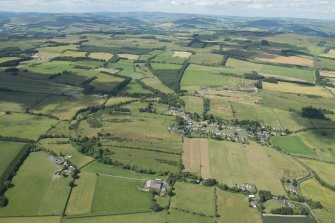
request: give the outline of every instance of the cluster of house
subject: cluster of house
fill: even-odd
[[[53,157],[56,164],[62,167],[62,169],[56,171],[55,174],[56,175],[61,175],[63,173],[67,174],[65,175],[70,175],[74,173],[75,173],[76,169],[74,166],[70,165],[68,161],[72,156],[69,155],[65,156]]]
[[[146,181],[145,182],[142,190],[149,192],[154,192],[162,196],[165,196],[167,191],[167,182],[165,180],[157,179],[150,179]]]

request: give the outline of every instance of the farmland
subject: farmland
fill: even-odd
[[[334,200],[335,172],[335,94],[334,25],[329,21],[287,18],[277,19],[248,18],[210,15],[143,12],[119,13],[70,14],[10,13],[0,12],[0,223],[91,223],[95,222],[146,223],[241,223],[285,223],[331,223],[335,217]],[[316,208],[319,201],[324,208]]]
[[[18,174],[14,177],[13,182],[15,186],[8,191],[7,195],[12,202],[5,208],[0,210],[0,216],[23,216],[46,215],[60,215],[64,207],[69,189],[68,185],[69,179],[53,179],[52,173],[57,170],[57,166],[50,161],[47,154],[42,152],[38,152],[36,153],[32,153],[23,165]]]

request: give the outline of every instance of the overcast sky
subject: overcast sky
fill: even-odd
[[[188,13],[199,13],[224,15],[247,16],[285,17],[319,18],[326,19],[335,19],[335,0],[0,0],[0,11],[15,11],[20,12],[24,11],[33,12],[103,12],[110,11],[117,12],[144,11],[148,12],[153,11],[169,12]]]

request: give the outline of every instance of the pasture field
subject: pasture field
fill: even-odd
[[[124,164],[128,164],[136,167],[140,169],[144,169],[148,170],[151,169],[151,170],[164,172],[165,171],[177,171],[180,161],[180,155],[163,153],[162,152],[150,151],[139,148],[126,148],[111,146],[103,146],[112,152],[111,158],[114,160]],[[151,149],[148,146],[147,149]]]
[[[145,85],[152,87],[155,89],[156,89],[164,93],[171,93],[173,92],[170,88],[163,84],[159,78],[155,76],[151,77],[148,77],[141,80]]]
[[[18,137],[35,140],[42,134],[46,133],[49,128],[53,125],[57,123],[57,120],[52,119],[45,117],[19,113],[10,113],[12,114],[5,115],[0,117],[0,135],[3,136],[14,137]]]
[[[94,59],[95,59],[101,60],[108,61],[113,57],[113,54],[100,52],[96,52],[94,53],[90,53],[88,57]]]
[[[32,93],[12,92],[4,91],[0,91],[0,111],[6,112],[5,111],[25,112],[25,111],[33,106],[45,97],[48,96],[44,94]]]
[[[44,75],[50,76],[55,74],[62,73],[66,71],[71,71],[73,68],[75,64],[71,62],[65,61],[51,61],[53,62],[48,62],[37,65],[33,65],[32,67],[27,67],[28,70],[32,72]]]
[[[91,210],[95,214],[126,214],[150,211],[151,201],[152,198],[150,193],[142,191],[137,188],[143,188],[144,181],[140,180],[131,179],[100,175],[97,177],[97,181],[95,189],[94,197]]]
[[[315,213],[319,219],[322,223],[330,223],[334,221],[335,219],[335,202],[334,204],[335,196],[335,192],[331,190],[321,186],[316,180],[311,179],[306,181],[305,181],[300,185],[301,191],[303,196],[310,199],[321,202],[323,206],[323,208],[314,210]]]
[[[122,103],[128,102],[136,99],[128,97],[112,97],[110,98],[109,98],[105,105],[108,106],[110,106]]]
[[[217,222],[222,223],[234,222],[255,223],[262,223],[262,219],[260,213],[255,209],[248,207],[248,200],[246,196],[222,191],[217,189],[216,191],[217,199],[217,205],[219,217]]]
[[[179,57],[177,58],[187,59],[191,57],[192,53],[190,52],[176,51],[175,51],[173,55],[173,57]]]
[[[286,204],[281,201],[272,199],[267,201],[264,204],[264,209],[265,207],[264,211],[265,213],[270,214],[271,212],[271,210],[283,207],[286,207]]]
[[[0,217],[0,223],[60,223],[61,219],[61,217],[59,216],[49,216],[45,217],[7,217],[9,218],[4,217]]]
[[[92,106],[95,106],[103,104],[106,99],[101,98],[93,96],[86,96],[84,97],[71,97],[64,102],[54,110],[52,114],[60,118],[60,119],[69,120],[81,109]]]
[[[323,148],[327,149],[334,148],[335,144],[334,140],[335,134],[335,130],[333,129],[320,129],[318,130],[312,130],[301,132],[298,134],[305,143],[309,146],[313,148]]]
[[[271,75],[271,74],[281,76],[283,77],[294,78],[310,82],[314,82],[316,78],[313,70],[307,70],[294,68],[290,68],[286,67],[269,65],[265,65],[260,71],[260,73],[268,74]]]
[[[301,161],[314,171],[319,177],[328,183],[332,185],[335,185],[335,174],[334,176],[335,168],[335,164],[332,164],[318,161],[314,160],[306,159],[298,159]]]
[[[184,96],[180,98],[185,102],[185,110],[186,112],[202,114],[203,112],[203,98],[199,97],[191,96]]]
[[[137,81],[132,80],[131,82],[127,84],[123,89],[122,87],[121,93],[141,93],[146,94],[153,93],[150,90],[144,89],[141,85],[136,82]]]
[[[119,77],[102,73],[100,73],[99,75],[98,73],[97,79],[96,79],[90,83],[91,85],[95,87],[96,90],[101,91],[113,91],[117,85],[121,83],[124,79]]]
[[[46,97],[38,103],[33,106],[30,110],[33,112],[46,114],[50,114],[59,106],[66,100],[70,97],[68,96],[49,95]]]
[[[301,94],[287,93],[275,91],[262,90],[259,95],[261,96],[262,105],[269,107],[274,108],[278,110],[295,111],[300,112],[303,107],[310,106],[331,110],[335,110],[335,100],[332,98],[323,98],[319,96],[303,95]]]
[[[234,119],[234,116],[231,104],[229,101],[224,101],[223,98],[215,96],[210,96],[206,98],[209,98],[211,102],[210,114],[211,113],[215,116],[230,120],[230,119]]]
[[[325,70],[329,70],[334,71],[335,69],[335,61],[334,59],[318,58],[315,63],[315,67],[319,69]]]
[[[74,51],[73,51],[68,50],[63,52],[59,55],[62,57],[86,57],[86,52]]]
[[[319,55],[322,57],[325,57],[333,59],[335,59],[335,50],[333,49],[331,49],[328,53]]]
[[[108,63],[107,68],[109,68],[121,70],[118,74],[119,74],[130,77],[136,79],[140,79],[145,77],[146,76],[142,73],[136,72],[134,66],[133,62],[132,62],[128,60],[120,60],[116,63]]]
[[[0,64],[3,63],[10,61],[21,59],[18,57],[1,57],[0,60]]]
[[[256,105],[241,104],[239,103],[231,102],[231,106],[234,114],[234,118],[241,120],[253,120],[257,121],[261,124],[266,126],[281,127],[281,124],[273,110],[273,109]]]
[[[66,211],[66,215],[71,215],[88,214],[91,212],[91,208],[94,196],[94,194],[97,178],[96,174],[92,173],[82,172],[80,174],[80,178],[74,182],[77,186],[72,189],[69,201],[67,207]]]
[[[182,78],[181,83],[181,88],[184,90],[194,91],[199,90],[206,87],[225,87],[233,89],[244,85],[248,85],[255,82],[250,80],[243,80],[239,78],[223,74],[227,72],[229,73],[229,69],[222,67],[213,67],[197,65],[192,64],[188,68]]]
[[[140,113],[139,114],[138,109],[147,106],[145,103],[144,105],[134,103],[124,107],[130,108],[132,112],[131,114],[127,113],[123,115],[109,114],[104,113],[102,116],[103,130],[105,133],[109,132],[113,137],[105,137],[100,141],[105,145],[111,145],[123,147],[140,148],[172,153],[181,154],[182,148],[181,137],[168,131],[168,126],[176,121],[174,117],[156,114]],[[82,134],[84,135],[88,135],[92,134],[92,130],[82,122],[80,128],[86,126]],[[93,129],[93,132],[98,132],[100,129]],[[114,140],[118,138],[123,140]],[[127,125],[130,124],[131,128]]]
[[[130,60],[137,60],[140,56],[139,55],[131,54],[119,54],[117,55],[121,58],[124,58]]]
[[[7,207],[0,209],[0,216],[27,216],[50,215],[60,215],[64,208],[69,191],[68,183],[70,182],[70,178],[56,177],[54,175],[55,171],[60,168],[48,159],[48,154],[43,152],[35,152],[30,154],[28,158],[21,167],[17,174],[13,179],[13,183],[15,186],[7,191],[6,195],[10,201]]]
[[[175,56],[175,52],[173,51],[167,51],[160,54],[156,55],[152,61],[155,63],[170,64],[182,64],[185,60],[186,58],[179,57]]]
[[[311,217],[299,217],[281,216],[263,216],[263,223],[316,223],[314,219]]]
[[[0,167],[0,176],[1,176],[11,163],[14,158],[21,152],[25,144],[19,143],[8,142],[4,142],[0,141],[0,160],[1,158]]]
[[[166,217],[166,212],[153,213],[149,212],[148,213],[128,214],[117,215],[103,216],[92,217],[72,218],[65,218],[61,221],[64,223],[98,223],[96,222],[103,223],[109,223],[113,222],[122,223],[160,223],[165,221]]]
[[[193,64],[205,65],[210,66],[219,66],[222,64],[224,56],[222,55],[216,54],[198,53],[196,54],[191,56],[190,61]]]
[[[242,145],[237,143],[225,142],[210,140],[209,143],[209,153],[211,172],[212,176],[220,182],[231,186],[235,184],[250,183],[256,184],[258,189],[269,190],[274,194],[284,194],[285,192],[280,180],[281,177],[297,178],[304,177],[307,173],[303,166],[293,160],[293,159],[267,147],[263,147],[254,143],[247,145]]]
[[[175,191],[174,191],[176,195],[172,197],[170,207],[173,209],[179,209],[200,214],[204,214],[207,216],[214,216],[215,214],[214,188],[210,188],[192,184],[178,182],[175,185]]]
[[[217,88],[219,89],[206,89],[206,90],[203,95],[211,99],[216,99],[222,102],[227,101],[231,102],[235,102],[245,104],[254,105],[258,103],[261,99],[261,97],[255,92],[251,92],[235,91],[231,90],[221,89]]]
[[[152,63],[151,65],[154,71],[157,70],[155,71],[160,70],[178,70],[182,67],[178,64],[173,64],[157,63]]]
[[[255,59],[260,61],[273,63],[282,64],[297,65],[304,66],[313,67],[314,61],[310,58],[295,56],[283,56],[271,54],[262,54],[262,55],[255,57]]]
[[[73,51],[77,49],[77,46],[75,45],[66,45],[62,46],[48,47],[46,47],[36,49],[40,52],[38,53],[43,53],[43,52],[51,54],[60,54],[66,51],[72,50]]]
[[[205,178],[211,178],[211,177],[208,153],[208,140],[206,139],[194,139],[184,138],[184,142],[183,149],[184,147],[182,158],[183,163],[185,167],[184,171],[196,174]]]
[[[272,145],[279,147],[282,151],[287,152],[293,155],[301,156],[310,157],[312,158],[316,156],[315,152],[302,141],[300,137],[296,135],[291,135],[293,136],[276,136],[272,137],[271,141]]]
[[[52,78],[51,81],[68,85],[80,86],[87,78],[88,77],[78,75],[73,73],[67,73],[59,75],[58,75]]]
[[[50,138],[46,139],[43,139],[39,141],[39,145],[43,147],[43,148],[47,150],[52,151],[59,155],[62,154],[71,156],[70,161],[79,168],[80,168],[93,161],[94,160],[92,157],[86,156],[82,154],[71,144],[70,143],[69,139],[65,138],[58,138],[52,139],[54,138]]]
[[[167,221],[165,222],[170,223],[175,223],[179,222],[188,223],[213,223],[215,222],[213,218],[207,217],[205,216],[195,215],[191,213],[188,213],[181,211],[173,209],[171,210],[170,208],[169,212],[166,217]]]
[[[277,84],[263,82],[263,89],[272,91],[285,92],[292,93],[309,95],[313,95],[328,98],[334,98],[334,96],[327,90],[326,89],[319,86],[311,86],[289,83],[280,82]]]
[[[27,78],[15,76],[7,75],[0,75],[0,88],[5,89],[22,92],[26,92],[46,94],[67,95],[82,95],[82,88],[66,85],[40,80],[35,80]]]
[[[298,114],[297,113],[280,110],[275,109],[272,111],[274,111],[281,124],[282,127],[288,129],[292,131],[296,131],[308,128],[314,127],[310,119],[304,118],[302,117]]]
[[[159,176],[149,174],[145,174],[134,172],[136,171],[131,171],[124,169],[123,168],[104,164],[97,161],[95,161],[82,168],[82,170],[83,172],[103,174],[114,176],[127,177],[145,180],[149,178],[149,179],[155,177],[159,178]]]
[[[253,71],[259,72],[259,73],[263,74],[281,76],[281,77],[296,78],[302,80],[311,82],[315,81],[315,76],[314,71],[287,67],[270,65],[259,64],[246,61],[244,61],[232,58],[229,58],[227,62],[226,67],[232,68],[232,72],[240,75],[244,73],[249,73]]]

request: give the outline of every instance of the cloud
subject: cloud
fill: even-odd
[[[335,0],[0,0],[0,11],[27,11],[50,12],[86,12],[109,11],[155,11],[172,12],[201,13],[227,15],[268,16],[285,16],[318,17],[335,18],[334,12],[335,8]],[[311,9],[314,13],[310,13]]]

